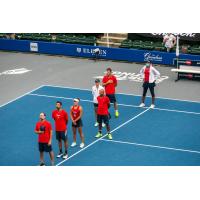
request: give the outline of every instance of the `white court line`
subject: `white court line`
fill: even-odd
[[[100,140],[108,142],[110,142],[122,144],[127,144],[129,145],[140,146],[154,148],[163,149],[177,151],[192,153],[200,154],[200,151],[191,150],[185,149],[174,148],[162,146],[153,145],[143,144],[139,143],[129,142],[114,140],[109,140],[101,138]]]
[[[60,88],[73,89],[77,90],[90,91],[90,93],[92,89],[81,88],[73,87],[62,86],[52,85],[45,85],[43,86],[51,87]],[[189,102],[196,103],[200,103],[200,101],[185,100],[183,99],[167,98],[165,97],[155,97],[158,99],[163,99],[176,101]],[[115,93],[118,94],[130,96],[137,96],[141,97],[141,95],[126,93]],[[147,97],[152,97],[148,95],[147,95]]]
[[[167,109],[163,108],[159,108],[155,107],[154,110],[158,110],[171,112],[175,112],[182,113],[191,114],[200,115],[200,113],[196,112],[193,112],[181,110]],[[58,96],[46,95],[36,94],[32,93],[34,94],[29,94],[29,95],[42,97],[53,98],[59,98],[69,100],[73,100],[73,98],[65,97]],[[131,107],[138,108],[140,107],[136,105],[120,104],[118,102],[119,107],[120,106]],[[84,102],[88,102],[93,103],[93,101],[91,100],[79,99]],[[146,109],[147,108],[149,107],[142,107]]]
[[[58,166],[72,158],[78,154],[85,150],[99,141],[103,138],[107,136],[107,134],[104,135],[104,136],[98,139],[97,139],[85,147],[86,148],[81,149],[75,153],[70,156],[66,159],[62,161],[55,165]],[[130,122],[134,120],[149,110],[151,109],[149,108],[147,109],[135,116],[123,123],[111,131],[110,133],[112,133],[124,126]]]
[[[28,95],[33,92],[45,86],[43,85],[42,85],[38,87],[20,96],[19,96],[16,98],[5,103],[1,105],[0,104],[0,108],[9,104],[27,95]]]

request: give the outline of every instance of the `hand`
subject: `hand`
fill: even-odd
[[[39,134],[43,134],[45,132],[43,131],[38,131]]]
[[[72,121],[74,125],[76,125],[76,121],[72,120],[74,121]]]
[[[51,145],[51,141],[49,141],[48,144],[49,147]]]
[[[108,80],[108,83],[113,83],[113,80]]]

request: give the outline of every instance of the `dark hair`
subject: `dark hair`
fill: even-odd
[[[62,107],[62,102],[61,101],[57,101],[56,104],[59,103]]]
[[[112,69],[109,67],[105,70],[108,71],[112,72]]]
[[[100,82],[100,79],[95,79],[95,82],[98,83]]]
[[[41,111],[41,115],[43,113],[46,118],[46,113],[42,112]]]

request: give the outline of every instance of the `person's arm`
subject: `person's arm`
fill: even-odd
[[[74,121],[76,122],[82,117],[83,111],[82,107],[80,105],[80,116],[75,120]]]
[[[102,85],[105,86],[111,83],[113,83],[113,81],[111,80],[107,80],[109,81],[105,82],[105,76],[102,81]]]
[[[153,67],[152,66],[152,70],[157,80],[158,77],[160,77],[160,72]]]
[[[37,134],[41,134],[45,131],[41,131],[39,130],[40,131],[35,130],[35,133]]]
[[[116,88],[118,83],[117,80],[117,79],[114,75],[114,84]]]
[[[174,36],[173,42],[173,46],[177,45],[176,44],[176,37]]]
[[[68,123],[68,115],[66,111],[65,114],[66,126]]]
[[[40,129],[38,125],[37,124],[35,128],[35,132],[36,134],[40,134],[44,133],[44,131],[40,131]]]
[[[52,113],[52,117],[55,121],[54,114],[54,110]]]
[[[139,72],[142,77],[144,73],[144,67],[139,71],[141,72]]]
[[[50,138],[48,143],[49,147],[52,143],[52,139],[53,131],[51,127],[50,134]]]
[[[70,111],[70,117],[73,123],[74,123],[74,121],[72,115],[72,107],[74,106],[71,106]]]
[[[92,94],[94,98],[95,93],[94,92],[94,88],[92,86]]]
[[[166,42],[168,38],[169,37],[164,36],[163,41],[163,43],[167,43]]]

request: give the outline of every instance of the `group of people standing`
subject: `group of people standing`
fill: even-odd
[[[110,106],[111,102],[114,106],[115,113],[115,117],[118,118],[119,114],[116,96],[117,79],[112,73],[112,68],[107,68],[105,77],[103,77],[102,82],[98,79],[95,80],[95,84],[92,88],[93,101],[94,105],[95,121],[94,127],[98,127],[98,131],[95,137],[100,139],[103,135],[102,132],[102,128],[106,127],[107,135],[108,139],[112,140],[112,135],[110,129],[110,123],[111,115],[109,111]],[[56,109],[52,113],[52,117],[55,122],[55,126],[56,138],[58,142],[59,152],[57,158],[68,159],[68,139],[67,134],[68,114],[62,107],[62,102],[57,100],[56,105]],[[40,166],[44,166],[44,152],[48,152],[51,160],[51,164],[54,165],[54,154],[52,148],[52,139],[53,131],[52,126],[50,122],[46,120],[46,113],[40,113],[39,120],[36,125],[35,129],[35,133],[38,134],[38,141],[40,156]],[[141,69],[140,73],[143,78],[143,93],[141,103],[138,107],[143,107],[146,105],[144,103],[147,91],[149,89],[151,93],[152,97],[152,101],[151,108],[155,108],[155,95],[154,91],[155,83],[156,79],[161,75],[153,66],[151,62],[147,62],[143,68]],[[70,117],[72,122],[73,140],[71,147],[77,146],[76,137],[77,129],[81,138],[80,148],[85,148],[85,142],[84,135],[82,129],[83,125],[82,121],[83,109],[81,105],[79,105],[80,99],[78,98],[73,99],[74,104],[70,109]],[[62,147],[64,143],[64,153]]]

